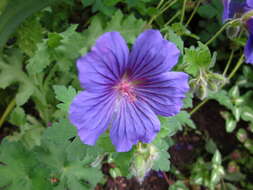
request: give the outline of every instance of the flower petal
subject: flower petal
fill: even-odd
[[[230,0],[223,0],[223,22],[224,22],[230,18],[229,15],[230,17],[229,12],[229,8]]]
[[[188,75],[182,72],[168,72],[152,78],[148,78],[144,83],[139,85],[136,89],[136,93],[138,98],[142,101],[148,104],[155,113],[162,116],[172,116],[178,113],[183,105],[182,101],[186,93],[189,89],[188,80]]]
[[[253,35],[253,17],[252,17],[246,21],[246,26],[249,32],[249,33]]]
[[[246,4],[248,3],[244,1],[230,0],[223,0],[223,4],[224,8],[223,13],[223,22],[228,21],[226,20],[233,19],[237,13],[242,14],[251,10],[251,8]]]
[[[85,91],[78,94],[74,99],[70,107],[69,114],[69,118],[71,122],[78,130],[78,134],[81,140],[86,144],[90,145],[94,145],[97,139],[107,128],[111,121],[111,116],[112,116],[115,99],[111,93],[100,93],[102,94],[90,93]]]
[[[253,64],[253,34],[250,34],[244,50],[244,54],[246,59],[246,63],[248,63]]]
[[[125,152],[130,150],[134,144],[135,144],[139,141],[146,143],[150,143],[154,138],[156,134],[160,129],[160,123],[158,119],[154,113],[146,103],[142,103],[137,100],[137,101],[130,103],[125,99],[121,99],[118,112],[116,113],[114,121],[112,123],[112,127],[110,133],[112,142],[116,147],[117,152]]]
[[[107,90],[122,76],[128,61],[128,57],[129,51],[125,41],[118,32],[108,32],[99,37],[99,38],[96,42],[95,46],[92,47],[91,52],[82,57],[77,61],[77,65],[79,73],[79,78],[82,87],[89,91],[95,92]]]
[[[253,0],[247,0],[246,2],[249,7],[252,8],[253,8]]]
[[[136,41],[130,54],[128,67],[129,73],[131,79],[138,79],[147,77],[157,75],[161,73],[169,71],[177,62],[180,54],[180,52],[177,48],[176,45],[164,39],[163,38],[158,30],[147,30],[138,36]]]

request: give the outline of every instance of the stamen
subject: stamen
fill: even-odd
[[[136,100],[136,96],[134,92],[134,84],[129,81],[125,80],[127,79],[123,79],[118,83],[119,84],[115,86],[117,87],[115,87],[121,97],[129,98],[127,99],[132,102]]]

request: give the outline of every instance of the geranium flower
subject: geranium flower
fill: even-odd
[[[177,62],[180,53],[176,46],[162,37],[159,31],[155,30],[147,30],[138,36],[130,54],[126,43],[118,32],[108,32],[99,37],[91,51],[77,61],[80,82],[85,91],[79,93],[74,99],[70,107],[69,114],[69,118],[72,124],[77,127],[80,138],[85,144],[94,145],[99,136],[110,128],[110,137],[118,152],[122,152],[129,151],[133,145],[140,141],[144,143],[150,143],[160,129],[160,122],[156,115],[167,116],[172,116],[178,113],[182,105],[182,100],[188,90],[188,75],[182,72],[169,72]]]
[[[243,16],[242,15],[251,11],[253,11],[253,0],[241,0],[243,1],[235,0],[223,0],[224,9],[223,14],[223,20],[224,22],[230,19],[231,19]],[[253,21],[253,17],[248,17],[245,23],[245,25],[249,32],[249,37],[246,44],[244,51],[244,54],[246,59],[246,63],[250,63],[253,64],[253,25],[252,27]]]

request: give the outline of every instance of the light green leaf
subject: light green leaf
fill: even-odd
[[[25,116],[26,116],[24,111],[22,107],[16,107],[11,113],[9,121],[14,125],[19,126],[21,126],[25,124],[26,120]]]
[[[229,96],[227,92],[228,91],[223,90],[219,90],[221,91],[215,92],[210,91],[208,94],[208,98],[213,99],[217,101],[222,105],[231,110],[234,108],[232,107],[234,107],[230,97]]]
[[[43,37],[43,31],[44,31],[37,17],[35,16],[28,18],[25,22],[21,24],[17,31],[17,43],[20,49],[28,55],[31,56],[33,56],[36,49],[37,49],[36,44],[37,46],[37,43],[41,42]]]
[[[77,93],[75,89],[71,86],[70,85],[67,89],[65,86],[58,85],[54,85],[53,88],[56,95],[56,97],[61,103],[57,105],[58,108],[65,112],[68,112],[69,108],[69,106],[71,103],[73,99],[76,95]]]
[[[249,121],[253,123],[253,109],[247,106],[245,106],[242,108],[241,117],[242,119],[246,121]]]
[[[186,68],[185,69],[186,72],[196,77],[200,69],[207,69],[212,60],[210,51],[208,47],[200,42],[198,42],[198,46],[196,49],[195,47],[185,48],[185,53],[184,60]]]
[[[157,150],[159,150],[158,154],[158,158],[154,161],[152,168],[153,169],[157,171],[169,171],[170,169],[170,162],[169,157],[170,159],[170,154],[168,152],[169,147],[172,146],[173,143],[170,141],[166,142],[166,140],[158,138],[156,138],[156,140],[152,143],[156,146]]]
[[[5,44],[9,37],[15,30],[19,25],[21,23],[29,16],[38,11],[51,4],[62,1],[60,0],[42,0],[38,1],[30,0],[22,1],[24,0],[9,0],[5,8],[0,16],[0,48],[2,48]]]
[[[173,30],[169,29],[168,36],[168,40],[169,40],[175,44],[176,44],[177,47],[183,55],[184,52],[184,42],[180,36],[176,34]]]
[[[125,39],[128,43],[133,44],[135,40],[136,36],[138,36],[142,31],[145,25],[145,23],[143,20],[139,19],[137,19],[132,15],[124,17],[124,16],[121,11],[118,10],[112,17],[112,20],[108,23],[106,28],[105,31],[117,31],[121,33],[121,34]]]
[[[26,67],[26,68],[30,75],[32,75],[40,73],[48,66],[51,62],[49,51],[47,45],[47,40],[42,40],[44,41],[38,44],[37,45],[37,50],[35,51],[35,55],[30,58],[28,62],[29,62]]]
[[[20,189],[21,186],[23,190],[35,190],[33,189],[42,190],[47,189],[52,190],[52,185],[51,187],[49,180],[44,176],[49,176],[48,170],[44,167],[39,164],[37,160],[33,154],[33,152],[27,151],[21,143],[11,143],[6,140],[4,140],[0,146],[0,162],[5,164],[0,164],[0,187],[6,187],[3,189],[9,190],[13,190]]]
[[[68,120],[62,118],[58,123],[54,123],[52,127],[48,128],[45,132],[42,139],[42,146],[37,148],[35,151],[37,155],[39,160],[47,166],[50,170],[50,175],[59,179],[59,183],[57,184],[56,189],[60,189],[63,187],[69,189],[74,189],[78,190],[85,189],[92,189],[102,178],[102,174],[98,167],[92,167],[92,163],[96,160],[97,156],[101,154],[95,147],[90,148],[89,146],[85,145],[77,137],[73,142],[72,138],[76,136],[76,131],[75,127],[70,124]]]
[[[19,107],[20,106],[27,102],[30,97],[34,92],[35,88],[31,80],[27,77],[26,73],[22,70],[23,57],[22,56],[18,51],[13,51],[12,54],[7,57],[4,57],[0,58],[0,88],[5,88],[11,85],[11,84],[18,83],[19,85],[18,91],[16,95],[16,103]]]

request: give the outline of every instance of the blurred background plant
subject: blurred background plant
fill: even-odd
[[[234,190],[253,190],[253,139],[253,67],[244,63],[243,50],[247,35],[237,18],[222,25],[221,17],[223,8],[221,0],[138,0],[26,0],[0,0],[0,88],[0,165],[0,189],[15,190],[21,187],[25,190],[40,189],[76,190],[83,189],[154,189],[185,190],[189,189]],[[182,53],[175,71],[185,71],[191,76],[190,80],[191,90],[185,99],[183,111],[171,118],[160,117],[161,130],[152,144],[138,144],[130,152],[122,153],[115,152],[108,133],[101,136],[94,147],[83,145],[76,133],[76,129],[68,122],[67,115],[69,104],[80,89],[76,71],[75,60],[87,52],[98,37],[106,31],[119,31],[131,47],[136,37],[147,28],[158,28],[167,39],[175,43]]]

